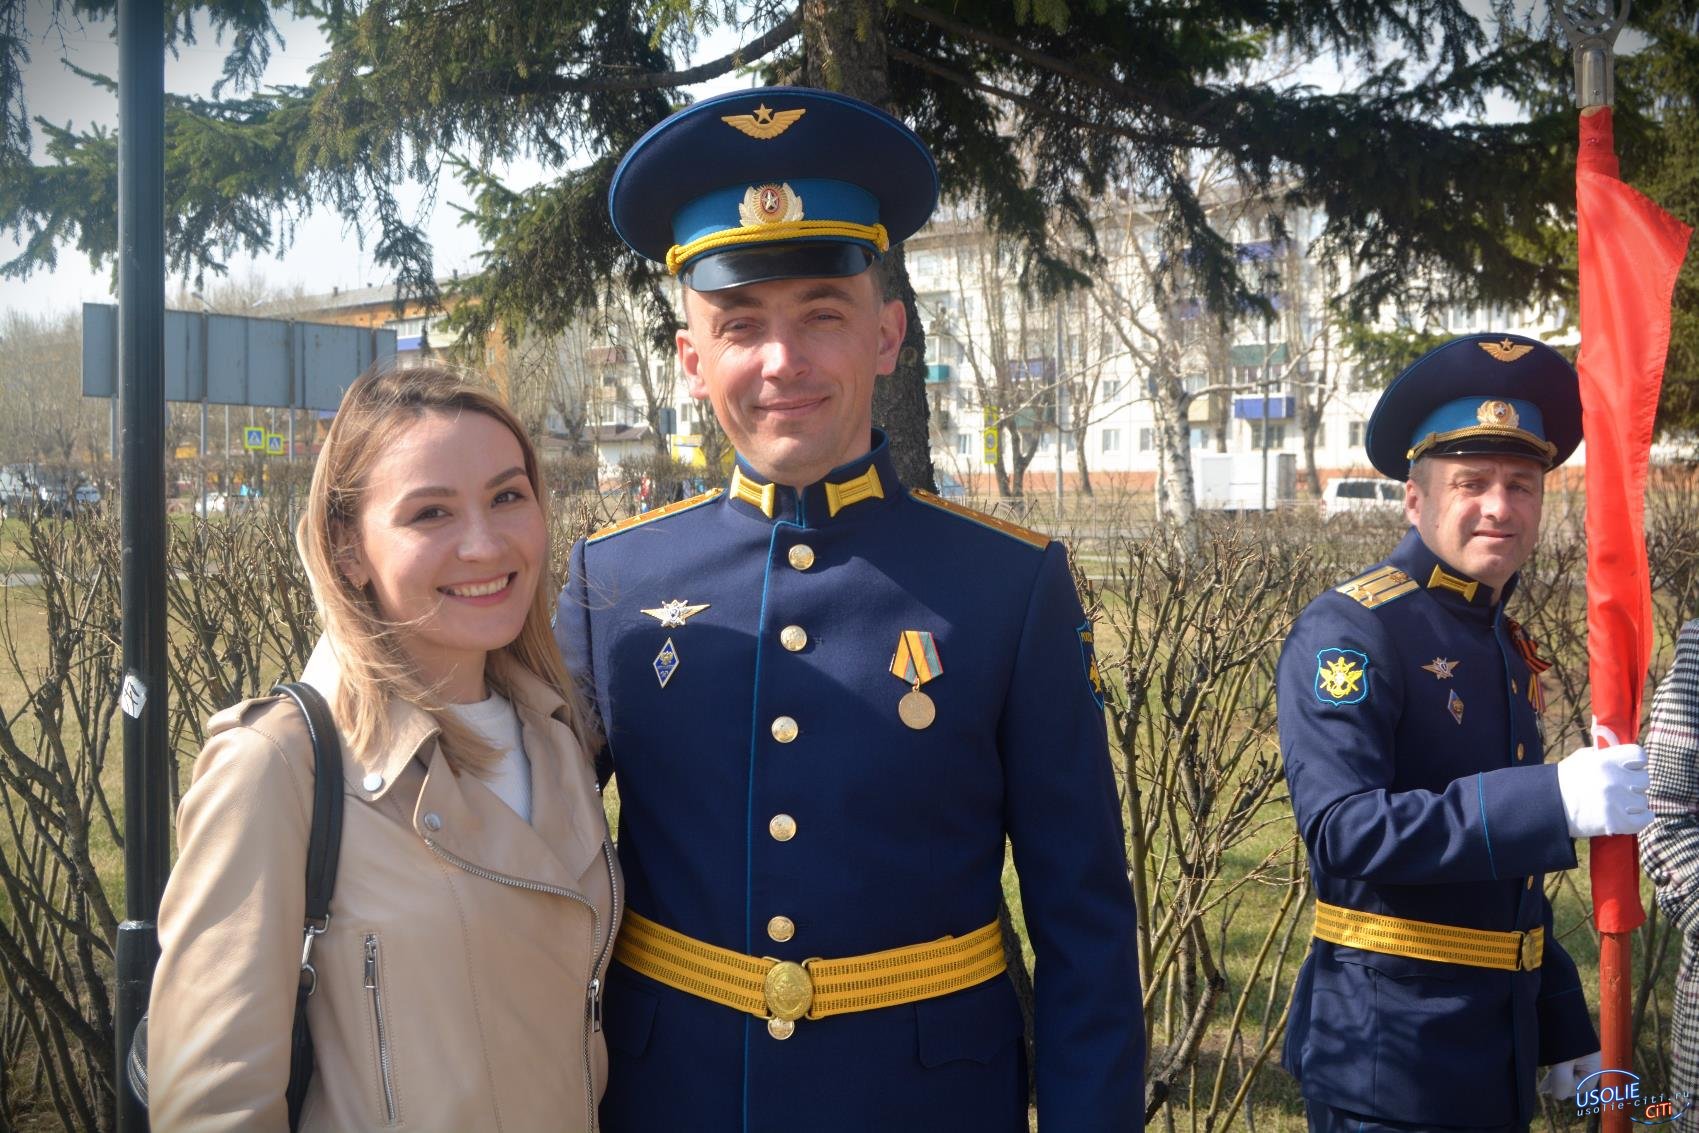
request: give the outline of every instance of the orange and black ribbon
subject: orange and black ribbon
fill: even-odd
[[[1506,622],[1511,639],[1517,650],[1531,671],[1536,674],[1542,673],[1551,668],[1552,663],[1538,656],[1538,644],[1518,622],[1507,617]]]
[[[1529,670],[1528,691],[1530,701],[1537,713],[1545,710],[1545,696],[1539,676],[1552,667],[1553,663],[1538,656],[1538,644],[1516,620],[1506,617],[1506,623],[1511,642]]]

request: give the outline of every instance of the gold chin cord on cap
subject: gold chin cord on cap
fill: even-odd
[[[1412,462],[1437,447],[1445,445],[1455,440],[1476,437],[1517,440],[1529,445],[1542,454],[1549,470],[1556,456],[1557,446],[1524,429],[1492,426],[1475,425],[1453,430],[1428,434],[1407,451],[1406,459]]]
[[[745,226],[715,232],[682,245],[674,245],[669,250],[665,261],[669,274],[676,275],[685,263],[701,254],[745,244],[782,242],[789,240],[824,239],[852,239],[868,241],[882,254],[889,250],[889,237],[883,224],[866,225],[828,220],[800,220]]]

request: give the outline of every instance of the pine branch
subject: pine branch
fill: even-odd
[[[973,41],[997,51],[1025,61],[1043,70],[1102,90],[1128,102],[1141,104],[1148,101],[1144,94],[1124,84],[1089,72],[1057,58],[1023,46],[1015,40],[977,28],[920,5],[901,0],[895,0],[892,6],[895,11],[930,24],[954,36]]]
[[[799,9],[793,9],[781,22],[749,44],[742,45],[717,59],[689,68],[669,72],[636,74],[624,77],[592,76],[543,75],[512,85],[508,93],[552,95],[638,92],[677,88],[706,81],[763,58],[798,35],[800,31]]]
[[[976,90],[1036,114],[1044,115],[1078,128],[1112,134],[1142,145],[1195,145],[1197,140],[1177,130],[1136,130],[1110,123],[1088,120],[1054,106],[1040,103],[1015,91],[989,83],[893,45],[887,49],[890,58],[964,88]]]

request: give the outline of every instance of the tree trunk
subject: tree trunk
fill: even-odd
[[[898,246],[886,254],[886,299],[901,299],[907,313],[907,328],[895,371],[875,384],[873,401],[873,422],[887,433],[897,472],[905,484],[934,491],[936,487],[931,456],[929,408],[925,390],[925,329],[919,313],[914,292],[907,273],[902,249]]]
[[[1024,440],[1016,429],[1011,426],[1008,431],[1010,438],[1010,454],[1011,458],[1010,479],[1011,493],[1014,498],[1024,497],[1024,479],[1025,471],[1036,455],[1037,447],[1035,442],[1030,449],[1025,446]]]
[[[1300,422],[1308,491],[1311,497],[1319,501],[1321,497],[1321,489],[1315,455],[1317,434],[1322,416],[1321,409],[1308,404],[1310,395],[1306,394],[1299,399]]]
[[[1086,428],[1082,426],[1074,431],[1076,443],[1076,464],[1079,480],[1077,489],[1083,496],[1090,497],[1094,495],[1089,473],[1086,448],[1087,432]]]
[[[1155,377],[1153,405],[1159,461],[1159,479],[1163,490],[1161,515],[1189,532],[1194,519],[1195,497],[1189,450],[1189,438],[1186,418],[1189,401],[1180,378],[1165,350],[1159,364],[1159,371]]]
[[[887,109],[887,44],[884,25],[885,6],[877,0],[804,0],[800,7],[804,53],[803,82],[808,86],[843,93]],[[908,315],[907,331],[895,371],[875,384],[872,421],[888,434],[893,461],[901,478],[908,486],[935,489],[930,446],[929,409],[925,394],[925,334],[900,247],[887,252],[884,273],[886,298],[902,300]]]

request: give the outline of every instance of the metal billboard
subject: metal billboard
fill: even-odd
[[[164,329],[164,380],[166,400],[174,401],[335,411],[346,388],[377,359],[393,358],[397,351],[396,330],[200,312],[166,311]],[[118,310],[115,305],[88,303],[83,307],[82,394],[110,398],[117,395]]]

